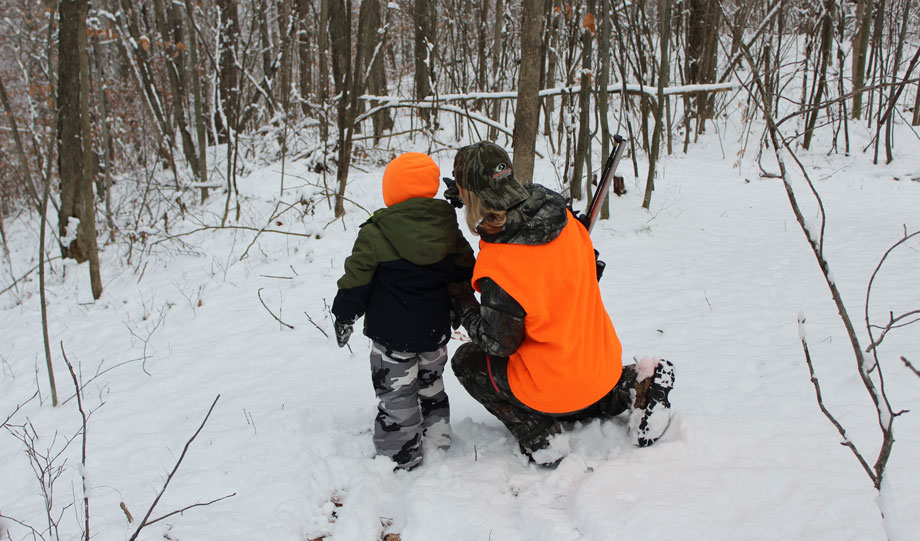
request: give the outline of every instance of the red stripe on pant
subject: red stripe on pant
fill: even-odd
[[[502,394],[498,387],[494,380],[492,372],[491,363],[491,355],[487,355],[486,359],[487,361],[487,367],[489,379],[493,386],[497,394]]]

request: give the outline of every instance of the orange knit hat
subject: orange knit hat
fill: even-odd
[[[440,171],[438,166],[428,154],[409,152],[401,155],[391,161],[386,167],[383,175],[382,186],[384,201],[387,207],[397,204],[411,198],[432,198],[438,193]]]

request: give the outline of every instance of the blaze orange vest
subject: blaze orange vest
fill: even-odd
[[[526,311],[524,341],[508,360],[508,378],[512,393],[524,404],[535,410],[547,413],[564,413],[573,412],[591,405],[608,393],[619,380],[622,370],[622,347],[603,304],[597,281],[593,246],[586,230],[569,214],[567,224],[557,238],[544,245],[498,244],[481,241],[472,281],[478,291],[477,280],[488,276],[516,300]]]

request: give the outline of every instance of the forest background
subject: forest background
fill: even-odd
[[[279,229],[284,214],[313,215],[326,206],[334,221],[365,210],[349,188],[355,173],[382,167],[394,154],[394,140],[409,140],[419,149],[437,154],[474,140],[493,139],[511,150],[517,176],[529,182],[536,159],[551,162],[559,189],[577,206],[590,199],[615,133],[627,137],[629,151],[619,173],[642,181],[642,208],[650,208],[662,157],[684,154],[707,137],[722,140],[719,123],[730,115],[742,134],[732,161],[756,165],[761,177],[784,182],[794,216],[812,251],[846,329],[860,378],[875,406],[882,439],[877,454],[861,451],[826,412],[876,489],[883,490],[885,466],[894,443],[892,427],[900,412],[889,405],[875,352],[888,333],[917,323],[918,309],[902,310],[861,336],[842,301],[824,254],[823,208],[801,154],[862,155],[881,168],[897,160],[899,144],[915,157],[920,119],[920,10],[914,0],[800,1],[687,0],[683,1],[425,0],[383,2],[378,0],[0,0],[0,93],[4,115],[0,127],[0,230],[5,264],[1,293],[14,306],[30,296],[31,286],[41,298],[44,370],[55,406],[63,361],[47,325],[46,272],[88,272],[92,299],[103,296],[100,250],[118,250],[126,266],[143,276],[142,260],[179,237],[169,229],[178,223],[200,220],[200,228],[313,237]],[[280,164],[279,198],[308,171],[319,179],[309,197],[279,202],[253,227],[238,182],[266,164]],[[14,269],[6,223],[35,223],[36,261],[27,271]],[[3,404],[4,427],[28,448],[28,429],[18,423],[18,404]],[[218,199],[221,213],[214,224],[198,219]],[[905,228],[903,238],[892,249],[916,242],[916,233]],[[801,211],[802,198],[815,198],[818,211]],[[621,195],[627,190],[621,175],[612,192]],[[909,357],[901,356],[904,367],[917,373]]]

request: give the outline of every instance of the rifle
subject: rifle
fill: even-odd
[[[626,139],[618,134],[613,137],[615,144],[610,154],[607,159],[601,178],[594,195],[585,215],[585,226],[590,234],[599,215],[601,207],[608,194],[610,185],[613,181],[618,164],[621,159],[626,147]]]

